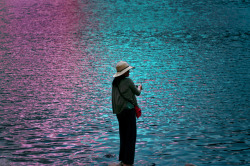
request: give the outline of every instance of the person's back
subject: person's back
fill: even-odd
[[[135,95],[139,96],[141,92],[137,89],[133,82],[130,78],[125,77],[120,79],[118,78],[115,79],[112,85],[112,101],[113,113],[115,114],[119,114],[122,110],[126,108],[130,109],[134,108],[134,105],[138,106],[137,101]],[[122,97],[120,93],[122,93],[123,96]],[[130,100],[132,101],[127,101]],[[129,100],[126,100],[127,99]]]

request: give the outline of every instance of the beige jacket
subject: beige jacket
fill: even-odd
[[[119,86],[120,91],[124,97],[133,101],[134,104],[138,106],[137,102],[136,97],[135,95],[139,96],[141,92],[141,91],[138,90],[134,83],[130,78],[126,77],[120,81]],[[121,96],[119,92],[118,87],[114,86],[112,86],[112,106],[113,112],[114,114],[118,114],[122,112],[124,109],[128,108],[131,104]],[[133,105],[132,106],[133,108]]]

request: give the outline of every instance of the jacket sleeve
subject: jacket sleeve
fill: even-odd
[[[139,90],[138,89],[135,85],[133,81],[130,79],[128,79],[129,83],[129,88],[131,89],[132,93],[133,93],[138,96],[141,94],[141,91]]]

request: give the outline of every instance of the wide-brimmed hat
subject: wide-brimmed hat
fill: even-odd
[[[129,66],[129,64],[128,63],[124,61],[121,61],[117,63],[116,68],[117,72],[114,76],[113,74],[113,77],[118,77],[122,75],[128,71],[129,70],[136,67]]]

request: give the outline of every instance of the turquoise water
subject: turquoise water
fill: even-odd
[[[249,9],[250,5],[249,1],[220,0],[216,1],[181,1],[165,0],[161,1],[137,0],[72,0],[50,1],[44,0],[30,1],[0,0],[0,154],[0,161],[5,165],[107,165],[118,160],[119,144],[118,122],[111,109],[111,85],[116,63],[122,59],[136,67],[129,76],[137,83],[142,83],[144,90],[138,101],[143,113],[137,122],[138,131],[136,148],[135,165],[164,165],[179,166],[192,163],[198,166],[215,165],[250,165],[249,84],[250,13]]]

